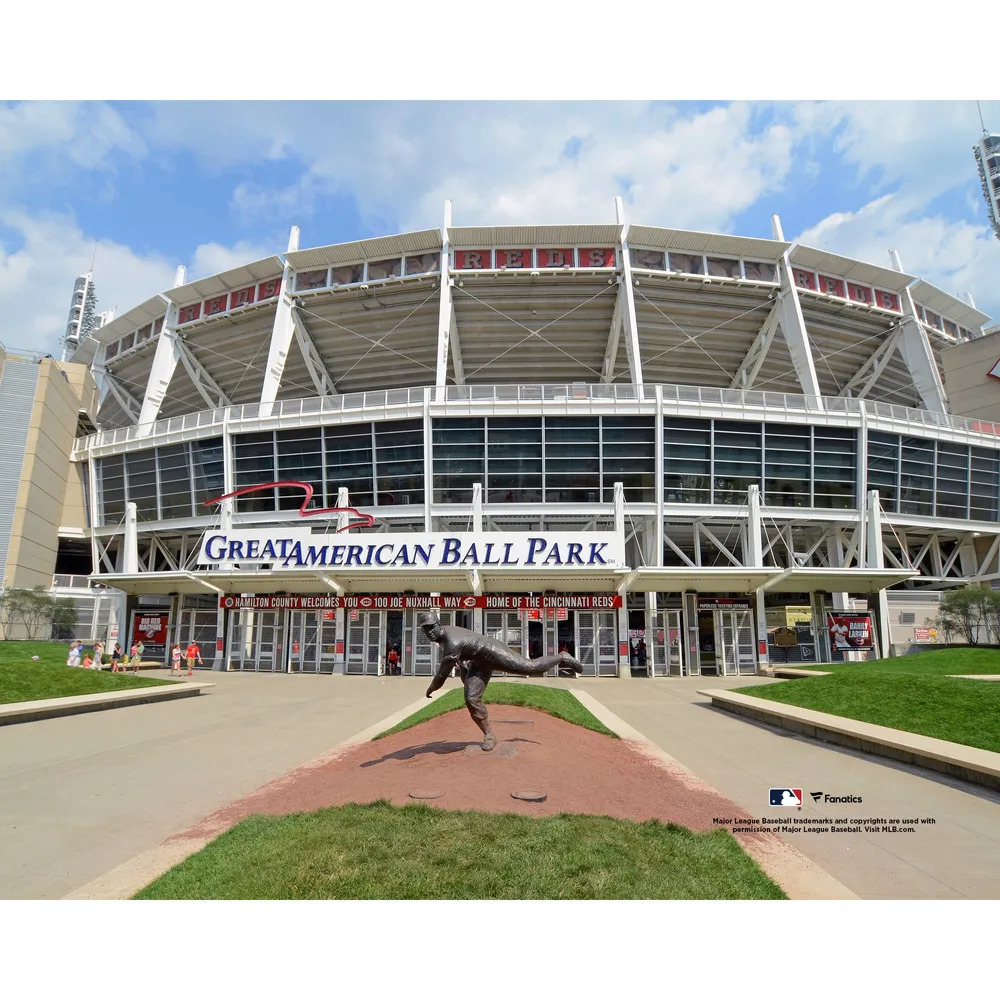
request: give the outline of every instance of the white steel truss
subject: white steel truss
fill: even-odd
[[[893,354],[899,346],[904,330],[903,324],[893,328],[885,339],[858,370],[844,387],[840,394],[842,396],[853,396],[857,398],[864,398],[876,383],[892,358]]]
[[[756,378],[767,356],[769,350],[779,328],[779,305],[776,300],[755,337],[732,381],[730,388],[751,389]]]
[[[793,280],[789,257],[790,251],[786,251],[778,268],[781,285],[778,301],[780,308],[780,324],[802,392],[806,396],[820,396],[820,390],[810,343],[796,287]]]
[[[295,339],[312,382],[319,396],[334,395],[337,391],[335,380],[318,351],[305,323],[294,302],[291,313]]]
[[[109,393],[113,396],[132,424],[138,424],[141,418],[142,404],[124,387],[116,376],[102,367],[94,366],[92,370],[102,400]]]

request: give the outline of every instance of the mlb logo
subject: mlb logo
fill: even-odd
[[[769,805],[772,807],[801,807],[803,794],[801,789],[777,788],[773,788],[769,790]]]

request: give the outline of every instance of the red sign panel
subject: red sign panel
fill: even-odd
[[[893,293],[875,289],[875,304],[880,308],[897,312],[901,312],[900,308],[899,297]]]
[[[579,267],[607,268],[613,268],[616,264],[616,258],[614,248],[597,249],[599,248],[579,248]]]
[[[204,303],[206,317],[218,314],[226,311],[228,298],[228,294],[223,294],[207,300]]]
[[[872,300],[871,290],[869,288],[848,282],[848,298],[853,301],[867,304],[871,304]]]
[[[492,250],[485,250],[455,251],[455,269],[459,270],[474,269],[490,269],[492,266]]]
[[[201,302],[181,308],[178,313],[178,325],[184,324],[199,319],[201,314]]]
[[[258,287],[257,301],[262,301],[276,296],[279,294],[281,286],[281,278],[275,278],[260,284]]]
[[[872,623],[870,614],[861,614],[828,616],[829,630],[833,648],[841,651],[860,650],[873,650],[873,634]]]
[[[540,268],[553,268],[572,267],[575,265],[573,249],[537,249],[537,266]]]
[[[532,250],[527,249],[497,249],[495,252],[496,261],[495,265],[497,269],[506,267],[510,269],[519,268],[528,268],[532,266]]]
[[[145,644],[154,645],[165,645],[167,641],[167,635],[169,620],[169,614],[137,614],[134,619],[133,634],[133,642],[137,643],[141,641]]]
[[[323,610],[325,619],[331,609],[396,610],[438,608],[457,610],[479,608],[498,610],[517,610],[546,609],[552,612],[564,612],[570,609],[589,610],[610,610],[622,607],[622,599],[620,594],[585,594],[524,596],[492,595],[347,595],[319,594],[315,595],[259,595],[255,596],[223,595],[219,597],[219,607],[228,610]],[[565,621],[565,614],[554,615]],[[357,612],[352,611],[352,621]]]
[[[233,309],[254,303],[255,287],[251,286],[249,287],[235,291],[230,294],[230,308]]]
[[[819,280],[820,291],[825,293],[843,298],[846,297],[844,283],[841,279],[820,275]]]
[[[811,272],[797,269],[793,269],[793,277],[796,285],[800,287],[815,291],[816,289],[816,282],[815,275]]]

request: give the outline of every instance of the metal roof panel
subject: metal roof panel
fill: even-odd
[[[915,302],[944,316],[962,326],[978,329],[990,321],[991,317],[972,306],[967,302],[945,292],[922,279],[918,279],[911,287],[911,296]]]
[[[191,304],[224,292],[240,289],[282,275],[284,266],[281,256],[274,255],[213,275],[208,276],[164,292],[163,294],[173,302],[181,306]]]
[[[605,245],[617,243],[621,233],[621,226],[614,224],[590,225],[504,226],[450,227],[448,231],[450,248],[507,246],[524,247]]]
[[[878,287],[899,293],[914,280],[914,276],[898,271],[800,244],[792,246],[789,258],[792,264],[848,280]]]
[[[442,238],[440,230],[430,229],[421,231],[368,239],[289,252],[284,255],[294,270],[300,270],[418,253],[442,249]]]
[[[630,225],[627,234],[627,240],[630,246],[645,246],[687,252],[766,260],[778,262],[791,244],[773,240],[636,225]]]

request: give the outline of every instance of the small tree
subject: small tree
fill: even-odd
[[[1000,610],[997,606],[997,597],[991,589],[979,586],[949,590],[942,595],[937,620],[946,635],[961,635],[969,645],[977,645],[979,641],[980,629],[985,626],[988,640],[990,630],[997,631],[995,626],[1000,623]]]
[[[12,630],[22,630],[25,638],[32,640],[40,638],[50,627],[53,619],[54,599],[39,585],[32,589],[11,588],[4,592],[0,611],[7,636]]]
[[[52,639],[65,640],[71,639],[76,628],[78,620],[75,602],[69,598],[58,598],[53,600],[52,613],[52,630],[51,635]]]

